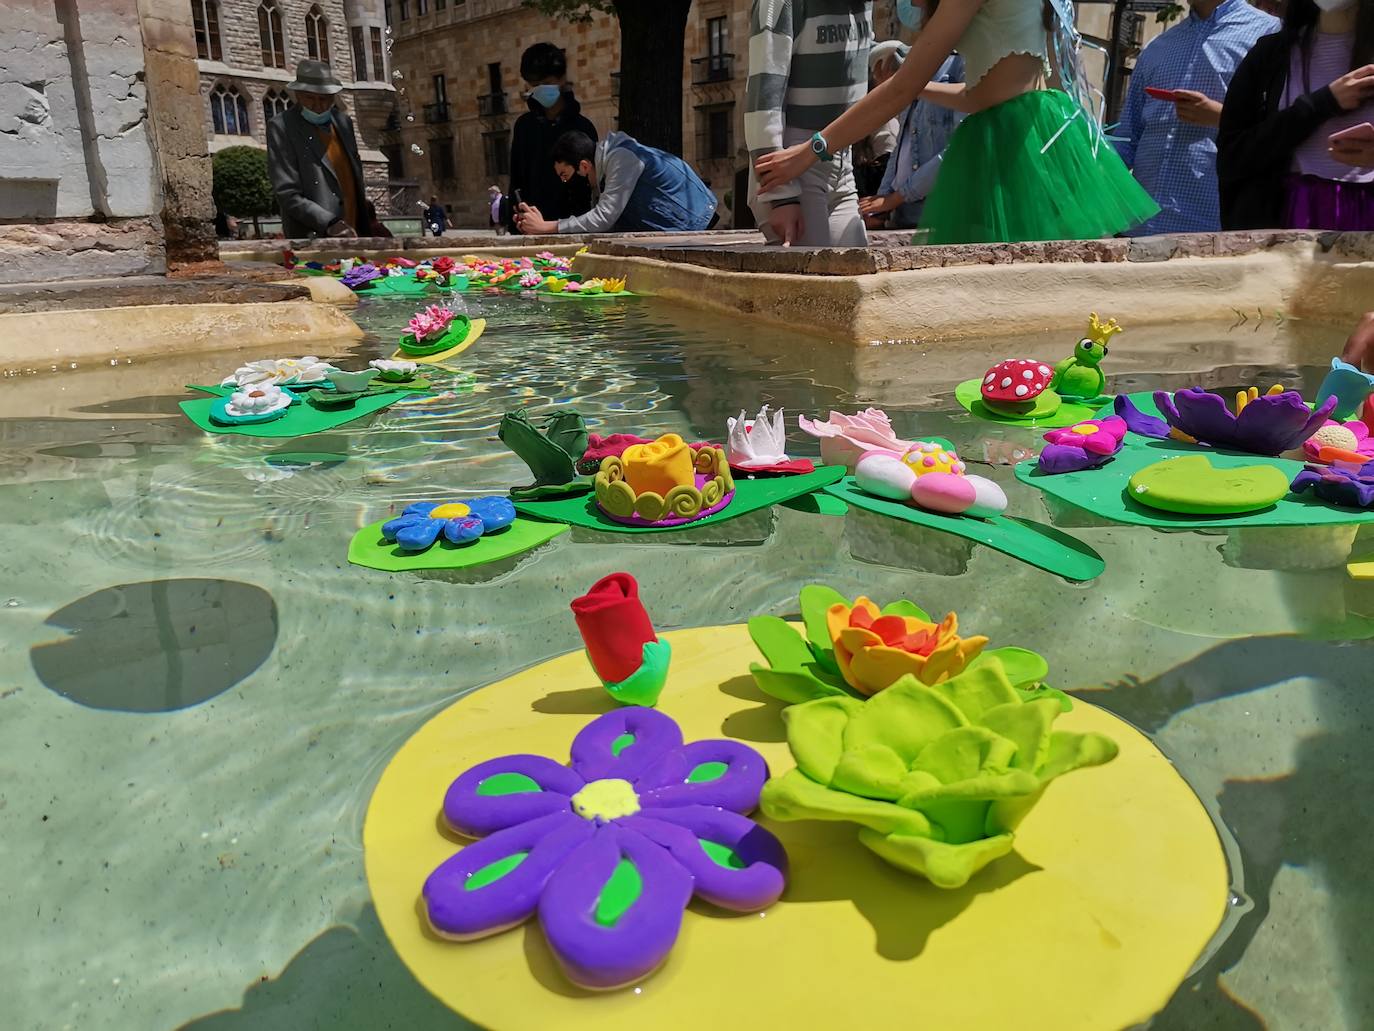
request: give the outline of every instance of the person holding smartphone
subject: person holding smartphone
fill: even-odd
[[[1145,47],[1130,78],[1115,135],[1119,154],[1145,189],[1161,207],[1160,214],[1130,232],[1135,235],[1183,232],[1215,232],[1221,228],[1216,171],[1216,139],[1223,99],[1240,63],[1259,38],[1278,29],[1280,21],[1240,0],[1191,0],[1189,14]]]
[[[1224,105],[1218,141],[1218,164],[1223,226],[1228,229],[1288,228],[1351,231],[1374,231],[1374,151],[1362,126],[1374,121],[1374,0],[1289,0],[1281,31],[1261,40],[1239,67]]]

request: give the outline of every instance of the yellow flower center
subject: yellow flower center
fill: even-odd
[[[445,519],[460,518],[466,516],[470,513],[470,509],[467,505],[460,503],[449,503],[438,506],[430,512],[429,517],[436,519]]]
[[[1092,423],[1086,423],[1072,427],[1072,432],[1079,435],[1090,435],[1098,431],[1100,427],[1096,424]]]
[[[632,815],[640,811],[639,800],[630,782],[622,779],[603,779],[591,782],[572,797],[572,808],[578,815],[587,820],[608,821]]]

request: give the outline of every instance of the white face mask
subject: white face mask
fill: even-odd
[[[1355,4],[1357,0],[1314,0],[1319,9],[1327,13],[1335,12],[1349,8]]]

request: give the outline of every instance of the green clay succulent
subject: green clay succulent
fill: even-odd
[[[533,485],[513,489],[510,494],[518,499],[563,494],[584,493],[592,488],[590,482],[577,473],[576,464],[587,448],[588,436],[584,420],[580,414],[570,408],[559,411],[536,425],[523,408],[503,415],[497,434],[506,446],[525,462],[535,477]]]
[[[749,634],[769,665],[751,664],[750,670],[761,691],[791,705],[828,697],[861,699],[883,691],[886,685],[860,691],[855,684],[863,684],[863,677],[855,677],[852,666],[847,679],[843,662],[836,656],[835,626],[830,613],[838,605],[849,611],[869,602],[864,598],[854,602],[825,585],[808,585],[801,589],[800,603],[805,635],[784,620],[774,616],[756,616],[748,621]],[[1045,659],[1036,652],[1015,646],[992,649],[973,649],[966,668],[973,669],[990,662],[997,662],[1023,700],[1052,697],[1064,712],[1073,708],[1070,697],[1044,683],[1049,668]],[[910,601],[898,600],[880,608],[881,616],[899,616],[933,625],[930,615]]]
[[[1103,764],[1117,755],[1116,742],[1099,734],[1056,731],[1052,727],[1062,708],[1053,696],[1024,701],[996,658],[987,659],[932,687],[909,675],[865,701],[840,693],[790,706],[782,713],[796,768],[770,780],[763,789],[760,806],[772,820],[815,819],[858,823],[860,841],[887,862],[948,889],[961,886],[980,869],[1013,849],[1013,831],[1053,778],[1078,768]]]

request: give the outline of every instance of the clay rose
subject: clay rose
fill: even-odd
[[[647,444],[632,445],[624,451],[621,457],[624,464],[625,479],[636,495],[651,492],[665,497],[675,486],[692,486],[695,482],[694,454],[679,435],[668,433]]]
[[[657,638],[648,615],[639,598],[637,581],[627,572],[617,572],[602,578],[585,594],[572,602],[571,607],[590,662],[599,679],[616,700],[625,704],[654,705],[665,681],[670,654],[669,645]]]

